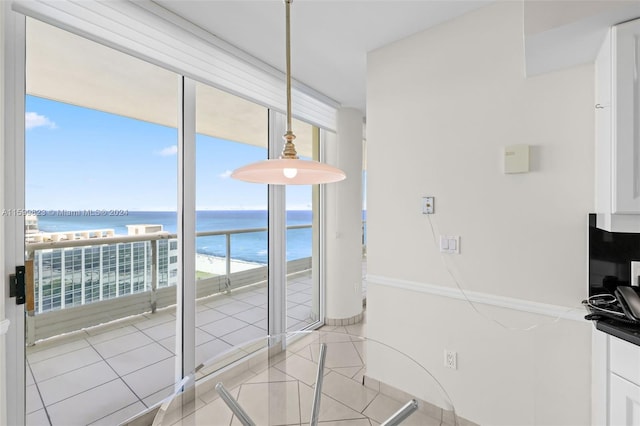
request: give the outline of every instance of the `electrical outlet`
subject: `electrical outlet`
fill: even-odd
[[[428,197],[423,197],[422,202],[422,213],[425,214],[434,214],[434,197],[430,196],[426,196]]]
[[[456,370],[457,370],[457,354],[455,351],[447,350],[445,348],[444,355],[444,366],[451,369]]]

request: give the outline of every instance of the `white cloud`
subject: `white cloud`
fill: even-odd
[[[47,127],[51,129],[55,129],[57,127],[55,123],[48,118],[35,112],[25,112],[25,126],[27,130],[32,129],[38,127]]]
[[[223,179],[226,179],[230,177],[232,173],[232,171],[231,170],[227,170],[220,174],[219,173],[219,177]]]
[[[156,153],[159,155],[162,156],[169,156],[176,155],[177,153],[178,148],[177,145],[173,145],[168,147],[167,147]]]

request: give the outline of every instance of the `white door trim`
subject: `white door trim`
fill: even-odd
[[[24,265],[24,217],[16,213],[24,209],[24,146],[25,76],[25,16],[12,11],[10,2],[0,2],[3,9],[3,56],[3,124],[1,166],[3,174],[1,207],[9,213],[2,217],[2,226],[0,230],[4,262],[0,279],[3,284],[4,296],[8,296],[8,275],[14,272],[16,265]],[[6,412],[6,419],[0,418],[0,424],[25,424],[25,384],[24,305],[15,305],[15,298],[7,298],[4,302],[4,315],[10,323],[4,336],[5,360],[6,374],[2,374],[5,379],[0,387],[1,398]]]

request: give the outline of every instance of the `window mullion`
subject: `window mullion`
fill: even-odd
[[[177,224],[178,244],[178,269],[180,276],[177,284],[176,325],[176,383],[191,373],[195,370],[195,317],[196,313],[195,300],[196,296],[195,285],[196,280],[195,267],[195,222],[196,218],[195,187],[196,178],[195,173],[195,134],[195,108],[196,82],[180,75],[179,80],[179,96],[180,102],[178,122],[178,220]]]
[[[269,251],[268,263],[269,267],[269,311],[268,332],[272,336],[286,332],[286,206],[286,196],[285,187],[281,185],[269,185]],[[285,132],[285,116],[270,109],[269,114],[269,158],[278,158],[282,149],[282,136]]]

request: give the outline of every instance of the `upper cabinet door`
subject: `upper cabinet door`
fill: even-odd
[[[611,183],[612,209],[611,213],[627,214],[632,213],[640,213],[640,63],[640,18],[614,27],[612,32],[611,47],[612,81],[612,112],[613,124],[611,128],[612,149],[611,154],[612,179]]]
[[[596,213],[612,213],[612,182],[613,178],[612,169],[612,110],[611,106],[612,98],[612,59],[611,32],[608,32],[605,40],[598,54],[595,64],[595,92],[596,150],[595,156],[596,176]]]

